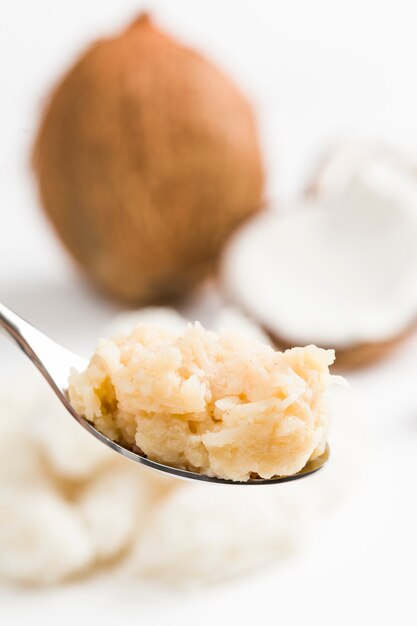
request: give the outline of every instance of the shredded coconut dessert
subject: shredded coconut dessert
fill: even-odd
[[[131,448],[137,447],[151,459],[168,465],[235,481],[245,481],[254,475],[264,478],[291,475],[301,470],[307,462],[325,452],[327,426],[325,396],[330,381],[329,366],[334,361],[334,352],[311,346],[291,349],[281,353],[255,340],[229,332],[215,333],[206,330],[198,323],[189,325],[181,335],[150,324],[140,323],[130,334],[110,340],[102,339],[85,373],[72,372],[69,385],[69,397],[74,408],[109,438]]]
[[[194,481],[183,481],[144,469],[104,446],[71,419],[40,378],[28,374],[11,386],[0,379],[0,582],[36,586],[82,578],[101,577],[107,571],[114,580],[154,580],[176,586],[217,581],[247,574],[274,561],[283,565],[289,554],[303,549],[306,539],[316,536],[312,529],[325,520],[327,512],[346,498],[355,482],[363,473],[361,466],[364,459],[363,417],[350,390],[340,385],[330,385],[328,402],[332,423],[332,471],[320,473],[315,479],[282,484],[279,489],[222,490],[207,484],[204,489]],[[121,314],[104,329],[105,337],[128,332],[139,322],[151,322],[178,334],[185,330],[187,323],[178,313],[166,308],[150,308]],[[211,327],[216,330],[228,328],[267,343],[260,329],[236,311],[222,308],[211,318]]]

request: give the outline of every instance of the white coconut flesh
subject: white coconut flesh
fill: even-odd
[[[308,186],[309,191],[314,195],[337,196],[348,191],[353,179],[362,171],[375,164],[380,164],[397,169],[407,170],[411,173],[417,174],[417,163],[413,156],[405,152],[383,144],[374,143],[352,142],[337,146],[326,155],[317,168]]]
[[[232,239],[223,259],[222,273],[225,289],[238,304],[272,334],[290,344],[300,345],[310,343],[343,349],[369,342],[377,343],[392,339],[401,334],[417,320],[417,180],[407,171],[375,161],[357,173],[343,194],[315,200],[314,208],[305,202],[295,211],[282,217],[272,213],[261,215],[246,226]]]

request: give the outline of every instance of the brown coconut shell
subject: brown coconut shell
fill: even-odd
[[[404,331],[386,340],[378,342],[364,342],[355,344],[342,348],[338,348],[332,345],[327,345],[317,344],[321,349],[335,349],[335,363],[330,367],[334,371],[344,371],[357,369],[371,365],[390,356],[396,349],[400,348],[403,343],[417,332],[417,322],[407,327]],[[276,349],[283,351],[301,345],[288,340],[283,334],[278,334],[266,326],[260,321],[246,308],[242,306],[239,302],[228,296],[227,292],[222,291],[226,301],[230,306],[237,307],[246,316],[259,326]],[[307,345],[315,342],[312,340],[308,342],[303,341],[302,345]],[[219,287],[221,290],[221,282]]]
[[[90,278],[109,293],[132,303],[147,303],[184,293],[213,268],[225,240],[240,223],[259,209],[262,203],[263,169],[254,115],[248,102],[226,76],[198,53],[181,45],[157,29],[144,14],[121,34],[98,42],[88,49],[55,89],[45,110],[33,151],[33,165],[38,181],[41,202],[62,241]]]
[[[335,363],[331,368],[335,371],[342,371],[355,369],[371,365],[387,357],[394,351],[401,346],[403,342],[415,333],[417,329],[417,324],[398,335],[385,341],[377,342],[365,342],[341,349],[335,349],[335,354],[336,358]],[[264,332],[267,334],[273,344],[278,349],[285,350],[294,346],[287,342],[284,338],[280,337],[263,327]],[[333,348],[333,346],[318,346],[325,348]]]

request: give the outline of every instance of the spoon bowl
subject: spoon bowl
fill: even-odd
[[[67,410],[77,421],[81,426],[107,446],[122,455],[153,470],[188,480],[196,480],[208,483],[239,485],[259,485],[283,483],[303,478],[311,475],[322,469],[329,457],[330,451],[327,445],[323,454],[308,463],[298,473],[288,476],[278,476],[270,479],[252,478],[244,482],[237,482],[181,469],[156,462],[149,459],[138,449],[129,449],[109,439],[98,430],[87,420],[76,412],[69,401],[67,393],[67,387],[71,369],[81,371],[86,369],[88,361],[59,345],[19,316],[0,303],[0,327],[20,348],[39,370]]]

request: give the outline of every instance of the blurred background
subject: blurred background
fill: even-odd
[[[30,159],[41,116],[52,89],[78,56],[95,40],[121,32],[143,9],[151,13],[158,27],[215,62],[249,99],[257,122],[265,179],[259,203],[285,215],[293,204],[300,205],[322,157],[334,146],[354,143],[391,146],[402,154],[410,171],[417,162],[417,93],[414,78],[417,55],[416,10],[413,3],[364,0],[338,3],[327,0],[282,2],[219,2],[113,0],[64,2],[15,0],[0,6],[2,97],[0,101],[0,201],[2,220],[0,231],[0,300],[68,348],[88,356],[118,313],[150,302],[127,303],[98,290],[73,263],[42,211]],[[21,525],[23,535],[16,538],[8,528],[14,525],[10,493],[25,472],[0,489],[0,561],[4,583],[0,587],[0,615],[5,623],[71,623],[76,619],[101,619],[104,624],[123,619],[168,620],[173,624],[263,620],[284,620],[289,624],[343,624],[368,619],[382,623],[415,623],[417,609],[415,600],[416,510],[414,480],[417,470],[417,356],[417,339],[406,322],[388,341],[406,332],[408,338],[383,358],[343,372],[351,386],[350,398],[339,403],[332,462],[323,476],[311,479],[311,485],[263,498],[258,517],[249,515],[247,494],[237,495],[232,514],[224,495],[189,492],[168,503],[158,527],[165,538],[147,535],[146,553],[121,575],[110,568],[114,555],[97,566],[93,555],[87,564],[43,585],[43,575],[26,580],[15,560],[41,544],[42,520],[31,543],[31,528]],[[53,400],[48,405],[37,374],[5,339],[0,348],[0,419],[5,423],[16,416],[25,424],[40,413],[60,412]],[[212,323],[225,298],[211,280],[194,284],[174,305],[184,316]],[[162,544],[157,563],[169,561],[169,576],[161,565],[152,569],[152,546]],[[39,561],[39,570],[54,566],[62,553],[58,551]],[[22,487],[19,515],[31,517],[31,506],[23,507],[27,484]],[[0,471],[9,476],[7,453],[0,445]],[[72,470],[55,468],[61,480],[73,480]],[[183,564],[201,559],[207,563],[201,572]],[[248,551],[243,537],[229,544],[236,528],[252,546]],[[159,515],[159,495],[152,499],[153,516]],[[259,545],[250,538],[261,532],[268,539]],[[4,549],[17,541],[19,557]],[[34,437],[48,449],[46,433]],[[234,233],[240,219],[228,228],[228,236]],[[154,487],[160,493],[170,492],[171,487]],[[111,504],[111,487],[103,488]],[[8,426],[0,435],[8,441]],[[272,558],[267,559],[269,540],[271,544]],[[118,550],[126,557],[127,544]],[[130,532],[140,536],[139,525]]]

